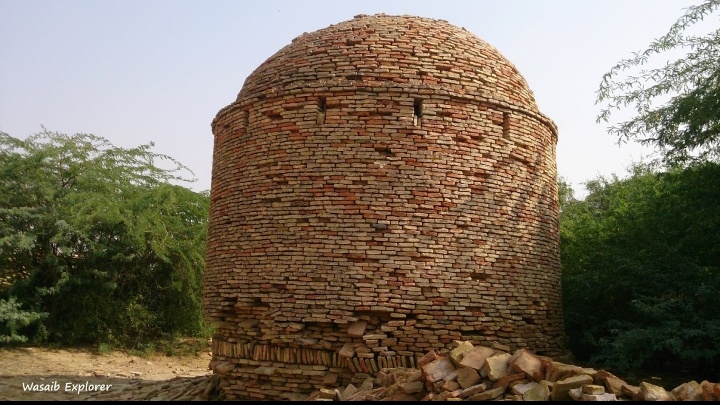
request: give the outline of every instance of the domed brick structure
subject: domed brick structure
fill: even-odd
[[[540,113],[524,78],[497,50],[470,33],[444,21],[408,16],[362,16],[301,36],[269,58],[248,77],[235,102],[220,111],[212,124],[215,141],[204,299],[207,318],[219,327],[213,339],[213,370],[224,377],[224,389],[229,398],[286,398],[324,386],[359,382],[382,367],[414,366],[418,357],[432,348],[449,348],[454,340],[469,340],[481,345],[496,342],[554,357],[563,352],[564,338],[561,300],[555,147],[558,133],[553,122]]]

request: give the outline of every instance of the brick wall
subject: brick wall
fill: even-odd
[[[212,124],[215,141],[204,301],[207,318],[220,326],[213,340],[213,369],[225,377],[224,388],[229,398],[283,398],[321,386],[360,381],[382,366],[409,365],[430,348],[447,349],[453,340],[468,340],[478,344],[496,342],[550,356],[562,354],[564,339],[561,300],[555,147],[558,135],[554,123],[539,112],[525,80],[499,52],[469,32],[442,21],[416,17],[376,15],[359,17],[299,37],[271,57],[248,77],[236,101],[220,111]]]

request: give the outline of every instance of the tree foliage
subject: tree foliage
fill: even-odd
[[[44,319],[33,319],[35,328],[25,327],[25,333],[35,335],[41,332],[48,340],[70,344],[106,342],[131,346],[154,338],[176,334],[195,335],[203,329],[201,298],[207,218],[209,201],[207,193],[197,193],[169,182],[185,180],[181,175],[186,168],[171,158],[151,151],[152,144],[126,149],[114,146],[103,138],[87,134],[65,135],[45,130],[22,141],[0,132],[0,278],[12,285],[1,293],[21,304],[24,311],[48,314]],[[162,162],[172,165],[172,170],[157,167]]]
[[[573,200],[566,203],[561,215],[561,252],[566,325],[572,351],[579,357],[619,370],[636,370],[642,367],[660,369],[667,367],[693,368],[697,371],[720,373],[720,240],[720,164],[707,162],[661,172],[648,165],[635,166],[630,177],[624,180],[600,178],[586,183],[590,194],[582,201]]]
[[[608,122],[613,112],[631,105],[635,111],[634,117],[609,128],[610,133],[617,136],[620,141],[636,140],[643,144],[658,147],[663,153],[665,162],[671,164],[687,162],[695,159],[702,160],[720,158],[720,28],[704,36],[686,35],[689,28],[717,10],[720,5],[720,0],[706,0],[701,4],[687,9],[685,14],[676,22],[664,36],[652,42],[647,49],[634,53],[632,57],[621,61],[604,75],[598,93],[597,102],[606,103],[598,117],[598,122]],[[658,68],[642,69],[653,57],[674,49],[687,50],[685,55]],[[639,68],[639,74],[631,74]]]
[[[18,333],[19,330],[39,320],[44,318],[47,314],[25,311],[20,308],[21,304],[16,301],[13,296],[6,300],[0,298],[0,343],[5,343],[26,342],[28,338]]]

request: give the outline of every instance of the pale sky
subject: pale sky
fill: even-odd
[[[540,111],[555,121],[559,129],[557,152],[558,172],[583,196],[582,183],[599,175],[625,174],[626,167],[649,152],[635,144],[617,145],[616,139],[606,133],[607,124],[596,124],[596,93],[602,77],[615,63],[646,47],[650,41],[661,36],[683,14],[683,9],[700,1],[680,0],[478,0],[470,1],[436,0],[350,1],[328,0],[303,1],[277,0],[249,1],[225,0],[0,0],[0,130],[20,139],[41,131],[41,127],[67,134],[90,133],[106,138],[118,146],[129,147],[155,142],[154,151],[174,157],[192,170],[198,181],[187,186],[197,191],[210,189],[213,140],[210,124],[217,111],[234,101],[245,80],[254,69],[297,36],[352,18],[358,14],[407,14],[444,20],[466,29],[494,46],[519,69],[534,93]]]

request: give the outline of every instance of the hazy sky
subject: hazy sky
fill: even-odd
[[[80,132],[103,136],[118,146],[129,147],[154,142],[156,152],[170,155],[192,169],[198,181],[188,186],[198,191],[210,188],[213,141],[210,124],[217,111],[234,101],[246,78],[255,68],[298,35],[353,18],[357,14],[408,14],[441,19],[466,29],[493,45],[521,71],[535,95],[540,111],[554,120],[560,129],[557,156],[559,174],[569,180],[579,194],[584,195],[581,183],[599,175],[624,174],[627,166],[648,152],[636,145],[619,145],[606,131],[607,124],[596,124],[595,94],[602,76],[617,62],[644,48],[651,40],[664,34],[685,8],[698,2],[685,0],[484,0],[464,1],[442,0],[344,1],[132,0],[0,0],[0,130],[22,139],[45,128],[68,134]]]

